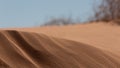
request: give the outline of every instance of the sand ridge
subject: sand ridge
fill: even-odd
[[[49,36],[42,34],[35,33],[29,32],[25,32],[13,30],[2,30],[4,31],[0,31],[0,67],[7,68],[119,68],[120,66],[120,61],[119,61],[115,59],[119,59],[119,57],[112,57],[110,56],[114,54],[112,54],[108,52],[90,45],[70,40],[57,38]]]

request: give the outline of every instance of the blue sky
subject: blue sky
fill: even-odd
[[[93,2],[96,0],[0,0],[0,27],[24,27],[35,26],[40,24],[52,17],[59,17],[63,16],[67,17],[71,16],[75,19],[76,18],[80,18],[82,22],[83,21],[87,20],[88,16],[90,16],[92,13]]]

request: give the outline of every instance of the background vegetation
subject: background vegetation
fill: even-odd
[[[120,0],[101,0],[103,1],[99,4],[101,5],[97,5],[96,10],[94,13],[95,13],[94,16],[93,21],[103,21],[109,23],[110,21],[114,21],[114,23],[119,24],[120,24]]]
[[[97,7],[95,7],[94,16],[89,18],[91,18],[91,19],[87,21],[90,22],[97,22],[102,21],[108,23],[113,22],[115,24],[119,24],[120,26],[120,0],[102,0],[100,4],[98,5],[93,5]],[[77,20],[73,20],[71,17],[67,18],[63,17],[58,17],[60,18],[53,18],[43,24],[42,26],[58,25],[60,26],[63,25],[71,25],[81,23],[81,22]]]
[[[64,17],[60,17],[56,18],[52,18],[48,20],[48,21],[41,25],[42,26],[51,26],[55,25],[59,26],[66,25],[72,25],[80,23],[80,20],[74,20],[73,18],[69,17],[68,18]]]

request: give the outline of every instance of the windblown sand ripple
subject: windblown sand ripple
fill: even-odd
[[[70,40],[53,37],[49,36],[39,33],[26,32],[11,30],[2,30],[4,31],[0,31],[0,68],[120,68],[120,61],[116,59],[120,59],[118,55],[110,52],[109,51],[94,47],[94,46],[87,44]]]

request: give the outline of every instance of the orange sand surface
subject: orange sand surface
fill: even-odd
[[[73,25],[63,26],[51,26],[41,27],[21,28],[5,28],[0,30],[0,68],[120,68],[120,32],[120,28],[119,26],[106,24],[100,23],[92,23],[90,24]]]

